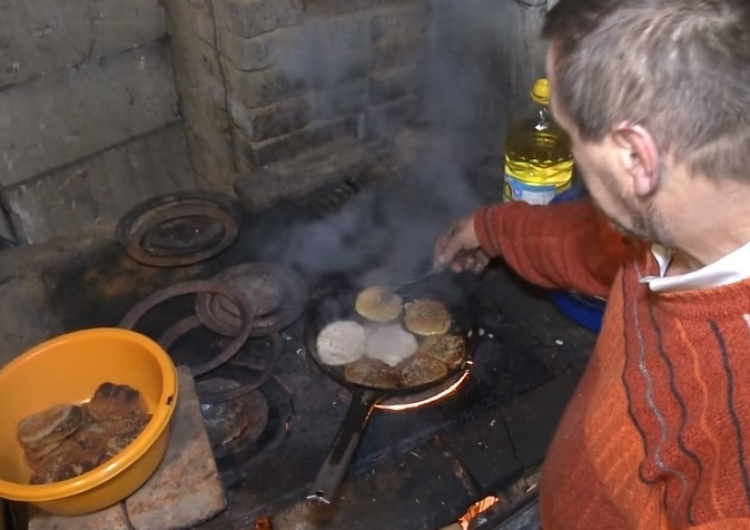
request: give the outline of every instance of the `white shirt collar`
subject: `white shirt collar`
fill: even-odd
[[[659,276],[647,276],[640,279],[641,283],[647,283],[651,291],[658,292],[670,292],[726,285],[750,278],[750,242],[713,263],[699,269],[686,274],[671,276],[665,276],[674,254],[672,250],[660,245],[653,244],[651,248],[652,254],[659,265]]]

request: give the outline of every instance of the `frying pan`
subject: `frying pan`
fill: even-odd
[[[326,325],[338,320],[353,320],[363,323],[367,322],[354,311],[357,290],[353,288],[338,289],[314,303],[308,311],[304,331],[304,341],[308,354],[322,372],[350,392],[352,398],[344,419],[307,498],[328,504],[332,502],[355,451],[374,406],[380,402],[391,397],[415,394],[438,386],[457,374],[468,369],[478,338],[476,319],[467,298],[438,287],[437,276],[432,276],[431,281],[413,285],[400,290],[399,294],[407,303],[418,298],[428,298],[441,301],[451,313],[452,323],[448,333],[461,335],[466,343],[464,359],[458,366],[448,371],[447,375],[437,380],[424,384],[394,388],[383,388],[349,382],[344,375],[344,367],[327,365],[321,361],[317,349],[317,336]]]

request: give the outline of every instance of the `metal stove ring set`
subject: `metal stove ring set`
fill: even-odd
[[[182,336],[201,326],[234,340],[212,359],[191,369],[195,377],[202,376],[232,359],[249,339],[269,336],[289,325],[302,314],[307,298],[307,284],[296,272],[280,264],[268,263],[245,263],[224,270],[212,278],[176,284],[154,293],[134,306],[121,321],[120,327],[132,329],[142,317],[152,309],[168,300],[185,295],[196,294],[195,314],[179,321],[166,330],[157,341],[167,350]],[[232,197],[215,192],[191,191],[158,196],[135,206],[118,223],[116,234],[128,255],[137,262],[150,266],[171,267],[191,265],[210,259],[225,250],[237,238],[239,209]],[[248,291],[248,281],[261,284],[259,305],[255,303],[257,289]],[[281,353],[283,341],[277,336],[272,342],[277,354]],[[266,292],[275,290],[275,298],[271,302],[263,301],[264,287]]]
[[[195,295],[194,314],[184,318],[167,328],[156,341],[167,351],[183,336],[202,326],[232,340],[212,359],[191,368],[202,408],[249,399],[255,391],[270,392],[278,410],[270,416],[284,416],[286,399],[273,389],[273,372],[284,350],[284,341],[279,331],[294,322],[302,313],[307,300],[307,284],[296,272],[280,264],[268,263],[246,263],[225,269],[212,278],[175,284],[155,292],[132,307],[118,326],[131,330],[151,310],[169,300],[191,294]],[[117,237],[129,256],[137,262],[154,267],[176,267],[196,264],[214,257],[227,248],[237,237],[239,224],[237,220],[239,209],[232,198],[218,193],[198,191],[177,193],[154,198],[136,206],[122,218],[117,228]],[[266,338],[270,346],[263,366],[239,367],[229,363],[252,338]],[[254,304],[252,292],[247,292],[248,282],[265,287],[266,294],[275,287],[277,293],[271,302],[262,300],[264,288],[260,289],[261,300]],[[252,439],[237,450],[255,459],[277,444],[277,436],[253,454]],[[228,379],[220,374],[229,373],[228,378],[238,383],[227,388],[217,388],[201,383],[210,383],[213,379],[201,377],[211,373],[211,378]],[[237,455],[224,455],[236,465]]]

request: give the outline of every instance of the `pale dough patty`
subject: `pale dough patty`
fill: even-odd
[[[376,322],[389,322],[395,320],[400,316],[402,311],[403,301],[399,296],[380,286],[374,286],[363,290],[358,294],[355,304],[355,309],[360,315],[369,320]]]
[[[358,322],[341,320],[328,324],[319,334],[316,341],[318,356],[323,363],[332,366],[339,366],[348,364],[361,358],[365,352],[366,337],[364,328]]]
[[[418,344],[414,335],[402,329],[400,325],[390,325],[378,329],[369,334],[366,345],[366,356],[383,362],[390,366],[395,366],[412,355],[418,349]]]

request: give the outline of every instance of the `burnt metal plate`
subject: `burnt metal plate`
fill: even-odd
[[[236,239],[238,232],[238,207],[232,198],[220,193],[200,191],[189,191],[159,196],[145,201],[135,206],[121,218],[116,230],[116,237],[131,258],[142,264],[160,267],[170,267],[190,265],[204,261],[222,252]]]
[[[287,327],[300,317],[306,306],[308,295],[308,287],[304,278],[291,268],[281,264],[260,262],[241,264],[224,270],[214,277],[215,281],[227,284],[244,295],[254,309],[254,324],[250,337],[259,337],[271,334]],[[241,326],[241,321],[236,305],[224,297],[204,292],[196,298],[195,311],[202,323],[214,332],[227,336],[235,336]]]

